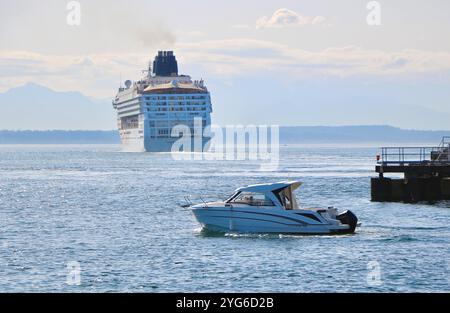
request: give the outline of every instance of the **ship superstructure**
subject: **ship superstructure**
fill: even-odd
[[[184,130],[188,129],[191,140],[191,145],[183,145],[181,150],[198,151],[206,150],[209,138],[205,133],[205,128],[211,124],[211,116],[212,108],[210,94],[203,80],[192,80],[189,75],[178,75],[178,66],[175,56],[172,51],[159,51],[153,62],[146,71],[147,75],[140,80],[133,82],[129,80],[125,81],[125,86],[121,86],[113,102],[113,106],[117,111],[118,115],[117,120],[119,132],[124,151],[170,152],[175,142],[182,136],[186,137],[186,132],[173,133],[174,126],[185,125]]]

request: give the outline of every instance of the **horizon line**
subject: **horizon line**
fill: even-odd
[[[377,128],[387,128],[404,131],[429,132],[450,132],[450,129],[420,129],[404,128],[396,126],[379,124],[373,124],[341,125],[281,125],[267,124],[267,126],[277,126],[281,128],[353,128],[370,127]],[[0,132],[118,132],[118,129],[0,129]],[[252,125],[258,127],[261,125]],[[226,125],[220,127],[226,127]]]

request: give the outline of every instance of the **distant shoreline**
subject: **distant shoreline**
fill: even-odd
[[[284,126],[280,126],[280,144],[325,144],[348,143],[369,143],[373,144],[377,143],[381,144],[400,143],[433,143],[438,144],[443,136],[450,136],[450,131],[436,131],[408,130],[387,126],[294,126],[290,127]],[[120,144],[120,139],[118,131],[112,130],[108,131],[82,130],[56,130],[42,131],[22,130],[18,131],[4,130],[0,130],[0,144]]]
[[[0,130],[0,144],[119,144],[120,140],[118,132],[113,130],[109,131],[67,131],[63,130],[41,131],[33,131],[29,130],[23,131],[14,131]]]

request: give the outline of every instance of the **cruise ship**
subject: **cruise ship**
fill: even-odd
[[[210,94],[203,80],[192,80],[189,75],[178,75],[178,66],[176,58],[172,51],[159,51],[153,62],[149,64],[148,69],[144,71],[145,77],[137,81],[126,80],[119,90],[113,101],[113,106],[117,111],[117,120],[123,151],[169,152],[174,151],[203,151],[207,150],[210,137],[205,132],[205,128],[210,126],[212,107]],[[174,126],[182,125],[182,131]],[[177,148],[173,149],[175,143]]]

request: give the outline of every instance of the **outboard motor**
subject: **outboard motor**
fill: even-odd
[[[349,210],[347,210],[337,215],[336,218],[338,220],[343,224],[349,225],[350,227],[348,231],[350,233],[354,233],[355,229],[357,225],[358,220],[355,214]]]

